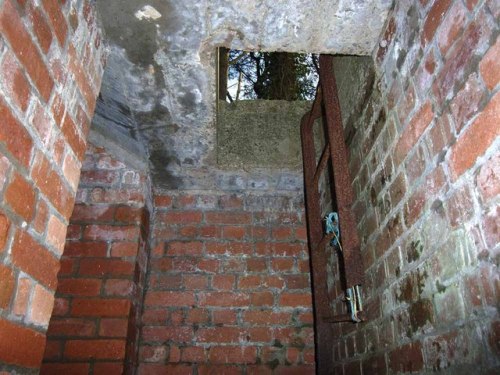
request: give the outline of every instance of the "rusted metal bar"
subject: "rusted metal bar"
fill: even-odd
[[[311,266],[315,329],[316,366],[318,374],[330,374],[333,363],[333,356],[331,350],[333,342],[333,333],[331,323],[358,321],[357,312],[351,307],[351,314],[331,315],[331,308],[328,293],[327,279],[328,275],[328,263],[326,247],[334,235],[323,235],[323,226],[318,183],[322,172],[331,160],[333,172],[333,184],[336,207],[339,215],[340,233],[340,240],[342,244],[342,256],[346,296],[351,302],[354,289],[357,298],[359,291],[358,285],[363,284],[363,269],[356,226],[351,208],[353,201],[353,195],[345,145],[338,97],[331,56],[322,56],[320,58],[320,85],[311,111],[303,116],[301,125],[306,211]],[[326,144],[317,166],[313,129],[315,120],[323,116],[326,129]]]
[[[314,186],[318,187],[318,185],[321,174],[327,165],[328,161],[330,158],[330,148],[329,144],[327,144],[324,149],[321,156],[320,161],[320,162],[317,167],[314,176]]]
[[[311,186],[316,168],[316,160],[313,128],[315,119],[321,116],[321,108],[322,94],[318,92],[311,111],[303,116],[301,124],[301,133],[305,189],[306,214],[309,242],[308,240],[311,269],[311,278],[313,293],[313,300],[315,327],[315,350],[317,370],[319,374],[326,373],[326,369],[331,369],[333,364],[332,346],[333,342],[333,330],[330,324],[322,320],[322,316],[328,316],[330,310],[327,286],[327,259],[324,248],[318,248],[323,238],[323,231],[321,219],[321,212],[318,189]]]
[[[333,70],[333,56],[329,55],[320,55],[320,80],[324,103],[324,107],[328,137],[328,141],[330,148],[334,178],[334,183],[338,214],[339,214],[340,234],[343,250],[342,254],[345,272],[344,276],[347,289],[364,283],[364,269],[362,263],[360,248],[360,243],[356,228],[356,224],[352,208],[354,198],[348,162],[347,150],[345,145],[343,129],[338,96],[336,82]]]

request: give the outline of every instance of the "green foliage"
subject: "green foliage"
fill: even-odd
[[[317,56],[309,54],[302,54],[279,52],[249,52],[230,50],[228,54],[228,89],[233,100],[246,99],[291,100],[312,100],[315,95],[318,80],[317,63]]]

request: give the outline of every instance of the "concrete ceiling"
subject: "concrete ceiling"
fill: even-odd
[[[224,180],[225,171],[219,171],[216,165],[215,99],[216,87],[215,51],[218,46],[247,50],[278,51],[368,55],[372,53],[393,1],[389,0],[188,0],[180,1],[160,0],[96,0],[110,53],[94,122],[96,128],[102,133],[125,145],[136,155],[148,160],[155,183],[166,188],[219,188],[218,181]]]

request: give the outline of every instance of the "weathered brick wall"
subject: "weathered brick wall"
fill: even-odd
[[[48,339],[41,374],[120,374],[133,372],[137,357],[139,326],[147,264],[147,243],[149,227],[149,211],[147,203],[150,198],[147,171],[134,169],[110,155],[105,149],[89,146],[82,169],[76,204],[70,222],[59,274],[54,311],[47,332]]]
[[[151,255],[140,348],[140,374],[181,373],[241,373],[245,368],[248,374],[289,373],[314,374],[313,332],[310,282],[302,197],[301,193],[241,194],[204,192],[180,192],[155,196],[154,241]]]
[[[63,250],[67,223],[72,210],[79,178],[79,172],[86,145],[86,138],[98,91],[104,62],[100,36],[92,9],[88,2],[47,0],[35,1],[4,0],[0,2],[0,248],[0,371],[35,372],[41,363],[45,344],[45,334],[52,310],[60,257]]]
[[[355,209],[358,216],[367,280],[365,291],[368,322],[359,325],[345,324],[334,327],[339,337],[333,349],[337,373],[356,374],[377,374],[444,370],[465,373],[485,373],[499,366],[498,280],[499,217],[498,213],[500,106],[499,79],[500,73],[499,1],[397,1],[375,54],[377,76],[374,89],[356,123],[357,131],[351,143],[351,166],[357,198]],[[344,308],[340,293],[334,305],[339,309]]]

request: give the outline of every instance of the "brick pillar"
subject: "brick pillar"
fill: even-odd
[[[63,250],[68,220],[72,210],[91,117],[93,113],[103,69],[103,52],[100,42],[100,31],[96,25],[93,10],[89,2],[48,0],[36,1],[3,0],[0,4],[0,259],[0,370],[23,372],[27,369],[39,369],[45,346],[45,334],[53,307],[59,261]]]
[[[144,375],[166,373],[229,373],[268,374],[275,370],[280,373],[314,374],[314,341],[309,270],[303,207],[301,193],[275,192],[260,195],[213,192],[200,193],[178,192],[155,195],[155,207],[153,243],[142,324],[139,373]]]
[[[138,324],[141,312],[147,259],[147,243],[149,224],[149,212],[145,204],[149,194],[148,173],[133,169],[109,155],[104,149],[91,146],[87,152],[77,196],[77,200],[70,222],[59,274],[55,306],[47,334],[48,339],[41,374],[60,374],[112,374],[133,373],[138,349]]]

